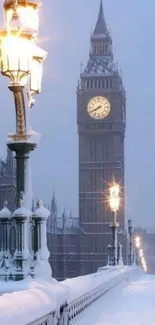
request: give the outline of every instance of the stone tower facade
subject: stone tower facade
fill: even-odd
[[[47,242],[50,255],[49,261],[51,266],[52,270],[53,277],[60,281],[70,277],[70,278],[75,277],[80,275],[80,236],[79,221],[77,218],[73,217],[71,213],[68,216],[65,209],[61,217],[58,214],[57,207],[57,203],[54,192],[53,197],[51,203],[51,207],[50,209],[51,213],[47,221]]]
[[[79,208],[80,228],[82,232],[81,241],[81,273],[86,274],[96,272],[97,268],[107,263],[107,246],[111,241],[111,233],[110,224],[112,220],[112,214],[109,209],[107,200],[109,184],[112,182],[113,178],[121,185],[121,203],[117,221],[119,222],[119,227],[118,232],[123,235],[124,229],[124,144],[126,116],[126,99],[125,92],[120,74],[114,60],[112,46],[112,39],[107,27],[104,15],[102,1],[101,2],[97,22],[93,33],[91,37],[89,59],[86,67],[80,76],[80,80],[77,91],[77,119],[79,139]]]
[[[4,202],[7,201],[9,209],[13,212],[16,208],[16,176],[15,159],[12,152],[7,148],[7,155],[6,160],[0,160],[0,209],[4,208],[3,207]]]

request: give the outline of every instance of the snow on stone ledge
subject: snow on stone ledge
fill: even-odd
[[[49,217],[50,213],[50,211],[44,207],[43,201],[39,200],[41,201],[38,201],[38,205],[39,207],[35,210],[34,214],[36,217],[43,218],[47,219]]]
[[[13,212],[13,216],[25,216],[29,218],[31,215],[32,217],[32,212],[24,207],[22,206],[20,207]]]
[[[68,293],[67,286],[64,288],[60,283],[53,279],[52,278],[51,283],[44,281],[40,281],[36,282],[32,281],[26,284],[30,287],[26,290],[22,290],[20,287],[20,285],[23,286],[23,281],[19,283],[14,283],[12,288],[16,286],[17,289],[19,285],[19,290],[23,291],[17,291],[0,296],[0,325],[26,325],[43,316],[55,310],[66,302],[68,298]],[[0,283],[1,291],[3,290],[1,287],[7,285],[4,283]]]

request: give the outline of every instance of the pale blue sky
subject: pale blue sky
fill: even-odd
[[[32,162],[33,178],[35,197],[43,198],[47,203],[52,196],[53,189],[55,189],[58,202],[59,214],[65,206],[68,211],[71,207],[74,216],[77,216],[78,206],[78,144],[76,120],[76,98],[75,93],[80,70],[81,59],[85,64],[88,57],[90,32],[97,19],[99,4],[99,0],[59,0],[55,1],[45,0],[42,5],[40,22],[41,30],[40,45],[49,51],[48,58],[45,63],[42,94],[38,96],[36,103],[31,113],[31,124],[34,129],[42,133],[42,139],[39,147],[33,154]],[[127,94],[127,119],[126,142],[126,204],[127,216],[132,216],[135,223],[145,225],[155,224],[154,202],[155,198],[155,78],[155,24],[154,20],[155,0],[132,0],[128,1],[120,0],[103,0],[106,20],[113,37],[114,53],[122,73]],[[1,156],[5,157],[5,141],[7,133],[14,129],[15,119],[13,100],[10,93],[7,89],[7,79],[0,77],[1,92],[0,101],[1,112],[0,127],[0,150]]]

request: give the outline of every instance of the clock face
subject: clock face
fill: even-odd
[[[89,101],[87,108],[88,113],[92,118],[97,119],[103,119],[109,115],[110,111],[110,104],[107,98],[106,98],[102,96],[98,96],[93,98]]]

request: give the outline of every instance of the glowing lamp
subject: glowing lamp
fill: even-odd
[[[110,187],[109,191],[110,191],[109,201],[110,209],[114,212],[118,211],[120,203],[120,199],[119,192],[120,192],[119,185],[115,183],[112,183],[114,184]]]
[[[31,37],[27,34],[14,32],[12,31],[9,35],[5,30],[0,33],[0,51],[1,71],[2,75],[6,76],[10,78],[12,84],[20,84],[23,78],[29,74],[31,70],[32,57],[33,53],[33,44],[31,40]]]
[[[136,236],[135,240],[135,244],[137,248],[140,248],[141,244],[141,238],[138,236]]]
[[[118,184],[114,183],[113,184],[110,188],[110,196],[118,196],[120,191],[119,186]]]
[[[35,1],[31,0],[32,1],[26,0],[18,0],[17,3],[17,12],[19,15],[20,19],[22,23],[23,29],[31,29],[37,32],[39,27],[39,14],[38,14],[40,3],[37,2],[39,1]],[[12,0],[5,0],[4,5],[5,15],[7,24],[8,26],[12,18],[13,13],[13,9],[16,4],[16,1]]]
[[[142,259],[143,256],[143,249],[140,249],[139,254]]]
[[[39,47],[35,47],[35,51],[33,57],[31,69],[30,82],[30,92],[31,96],[33,96],[41,92],[41,87],[42,75],[43,67],[42,69],[42,64],[45,59],[47,55],[47,52],[46,52],[40,48]]]

